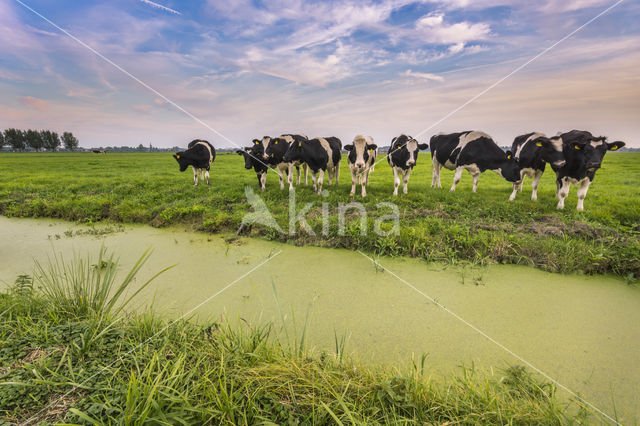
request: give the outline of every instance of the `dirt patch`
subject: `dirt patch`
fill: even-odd
[[[61,394],[53,395],[46,404],[44,408],[30,417],[20,424],[25,426],[30,425],[34,425],[44,423],[51,423],[57,420],[61,420],[65,418],[68,411],[71,406],[85,395],[86,395],[86,391],[81,393],[69,394]]]
[[[567,232],[572,235],[580,236],[590,238],[598,238],[602,236],[600,232],[592,226],[584,222],[580,221],[573,221],[569,226]]]
[[[27,354],[23,357],[11,365],[7,367],[0,369],[0,375],[3,375],[14,369],[18,368],[26,364],[32,364],[50,355],[45,351],[39,348],[31,348],[27,350]]]
[[[564,234],[564,227],[555,226],[542,223],[531,223],[524,228],[531,233],[535,233],[535,234],[543,236],[547,236],[562,237]]]

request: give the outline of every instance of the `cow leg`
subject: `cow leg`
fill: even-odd
[[[288,166],[288,177],[289,189],[290,191],[293,190],[293,179],[294,181],[293,174],[293,169],[294,167],[292,163],[291,162]],[[299,176],[299,169],[297,166],[298,172],[298,178]]]
[[[516,183],[513,183],[513,190],[509,198],[509,201],[513,201],[516,197],[518,190],[518,186],[520,186]]]
[[[194,177],[194,186],[197,186],[198,182],[198,169],[194,168],[193,167]]]
[[[591,181],[587,178],[581,184],[578,190],[577,194],[578,196],[577,211],[582,211],[584,210],[583,203],[590,185]]]
[[[570,183],[566,180],[561,181],[561,186],[558,192],[558,195],[559,201],[557,205],[557,209],[563,209],[564,207],[564,202],[566,197],[568,196],[570,188]]]
[[[282,169],[280,167],[276,167],[276,171],[278,175],[279,178],[280,188],[282,191],[284,188],[284,184],[283,179],[284,181],[283,173]]]
[[[300,165],[298,165],[297,164],[296,169],[297,185],[300,185],[301,172],[300,171]]]
[[[362,181],[361,190],[361,195],[362,197],[366,197],[366,187],[368,183],[368,176],[370,172],[370,170],[366,170],[363,174],[364,174]]]
[[[475,194],[477,191],[478,182],[480,174],[481,173],[474,173],[476,174],[472,174],[473,184],[472,190]]]
[[[305,177],[305,186],[309,185],[308,184],[308,179],[307,181],[309,170],[309,168],[307,164],[305,163],[303,166]]]
[[[457,167],[455,172],[453,184],[450,190],[451,192],[455,191],[457,185],[461,179],[462,173],[463,173],[464,167]]]
[[[393,195],[396,196],[398,195],[398,188],[400,184],[400,178],[398,174],[398,168],[394,167],[393,166],[394,180],[394,188]]]
[[[432,179],[431,188],[433,188],[437,186],[440,187],[440,167],[441,167],[437,160],[435,156],[432,159]]]
[[[318,172],[316,172],[312,170],[311,172],[311,176],[313,185],[313,191],[316,192],[317,192],[317,186],[316,179],[317,181],[316,174]]]
[[[537,189],[543,173],[544,172],[540,170],[536,170],[535,173],[534,178],[532,182],[532,191],[531,200],[536,201],[537,199]],[[522,187],[522,182],[521,185]]]
[[[338,186],[338,182],[340,173],[340,162],[338,162],[335,167],[335,184],[336,188]]]
[[[350,193],[350,196],[354,196],[355,194],[356,186],[359,182],[359,178],[355,171],[355,170],[350,167],[350,172],[352,181],[352,185]]]
[[[329,166],[327,166],[327,170],[326,170],[328,177],[328,183],[330,186],[332,182],[332,178],[335,171],[335,169]]]
[[[265,172],[263,172],[260,177],[260,182],[261,190],[264,192],[266,189],[266,183],[267,173]]]
[[[206,181],[208,186],[210,186],[210,179],[209,170],[207,170],[205,171],[205,175]]]
[[[318,172],[317,185],[318,188],[317,193],[320,194],[322,193],[322,186],[325,173],[326,172],[322,169],[321,168]]]
[[[411,174],[412,168],[409,168],[403,172],[403,193],[406,194],[408,193],[408,182]]]

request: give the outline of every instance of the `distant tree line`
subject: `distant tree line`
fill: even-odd
[[[72,151],[78,148],[79,142],[77,138],[70,132],[64,132],[61,137],[55,132],[48,130],[23,130],[12,128],[0,132],[0,149],[4,146],[9,146],[15,151],[22,151],[29,148],[35,151],[40,151],[44,149],[48,151],[57,151],[62,145],[66,149]]]

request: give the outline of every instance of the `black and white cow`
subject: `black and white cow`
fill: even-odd
[[[419,151],[428,149],[428,143],[420,144],[413,137],[402,134],[400,136],[393,138],[387,156],[388,163],[392,167],[394,175],[394,188],[393,195],[397,197],[400,183],[400,176],[402,176],[403,186],[403,193],[407,195],[408,189],[408,182],[413,168],[416,164]]]
[[[614,151],[625,146],[625,142],[619,141],[607,143],[605,137],[595,137],[588,131],[573,130],[560,135],[563,143],[563,152],[566,163],[560,167],[552,166],[556,174],[558,209],[563,209],[565,199],[568,195],[571,184],[578,185],[578,195],[577,210],[581,212],[584,208],[583,203],[589,187],[595,176],[595,172],[601,167],[603,158],[608,150]]]
[[[255,139],[252,142],[252,146],[246,147],[242,150],[238,150],[235,152],[239,155],[243,155],[245,162],[245,169],[249,170],[253,168],[256,173],[258,184],[262,191],[265,191],[266,187],[266,178],[269,167],[263,159],[264,147],[261,140]]]
[[[194,174],[194,185],[198,185],[198,172],[200,172],[202,179],[206,178],[207,185],[210,185],[209,176],[209,171],[211,165],[215,159],[215,149],[208,141],[196,139],[188,144],[188,149],[174,154],[173,156],[179,164],[180,170],[182,172],[186,170],[188,166],[192,166]]]
[[[324,138],[316,138],[291,144],[284,157],[284,161],[291,163],[298,161],[306,164],[311,171],[313,185],[314,191],[320,194],[322,190],[322,185],[325,172],[328,172],[329,182],[329,186],[332,182],[332,177],[335,177],[335,184],[338,185],[339,171],[341,156],[342,143],[337,137],[326,137]]]
[[[487,170],[492,170],[508,181],[517,183],[521,180],[519,167],[510,151],[504,152],[493,140],[490,136],[485,133],[477,131],[467,131],[458,133],[435,135],[430,139],[430,144],[433,166],[433,171],[431,187],[441,187],[440,178],[440,172],[442,167],[455,171],[454,180],[450,191],[455,191],[457,185],[461,179],[462,173],[465,169],[473,176],[473,192],[477,192],[477,185],[480,174]]]
[[[289,190],[293,190],[293,169],[295,166],[297,173],[297,184],[300,185],[300,165],[302,164],[305,171],[305,182],[308,169],[305,164],[299,161],[289,162],[284,162],[284,155],[293,143],[303,142],[307,140],[306,136],[293,134],[285,134],[276,138],[272,138],[266,142],[263,158],[270,166],[274,166],[280,178],[280,188],[284,190],[284,177],[286,174],[289,185]]]
[[[514,157],[520,168],[520,175],[521,179],[520,183],[513,183],[513,191],[509,199],[511,202],[515,199],[517,192],[522,190],[522,182],[525,176],[533,178],[531,200],[537,200],[537,189],[547,163],[551,164],[555,167],[562,167],[566,162],[564,158],[562,139],[558,136],[547,138],[543,133],[533,132],[518,136],[514,140],[511,149]]]
[[[377,146],[373,142],[373,138],[370,136],[356,135],[352,143],[344,146],[345,150],[349,151],[347,159],[352,180],[351,196],[355,195],[356,187],[358,183],[361,185],[361,193],[362,197],[366,197],[366,186],[368,183],[368,177],[372,167],[375,163]]]

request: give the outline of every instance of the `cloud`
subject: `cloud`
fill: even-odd
[[[453,44],[461,51],[465,43],[472,41],[485,40],[491,35],[491,30],[489,25],[485,23],[469,23],[465,21],[452,24],[448,24],[444,22],[444,14],[436,12],[425,15],[416,22],[416,29],[427,43],[442,44],[448,45]]]
[[[43,112],[49,110],[49,105],[48,101],[36,97],[30,96],[25,96],[20,98],[22,104],[30,108]]]
[[[137,105],[133,105],[132,108],[134,111],[146,114],[149,114],[151,111],[152,105],[138,104]]]
[[[143,3],[151,6],[158,9],[171,13],[178,15],[181,15],[181,13],[175,10],[149,0],[138,0]]]
[[[404,72],[399,74],[402,76],[428,80],[433,81],[443,82],[444,78],[441,76],[434,74],[429,73],[415,72],[410,69],[409,69]]]

